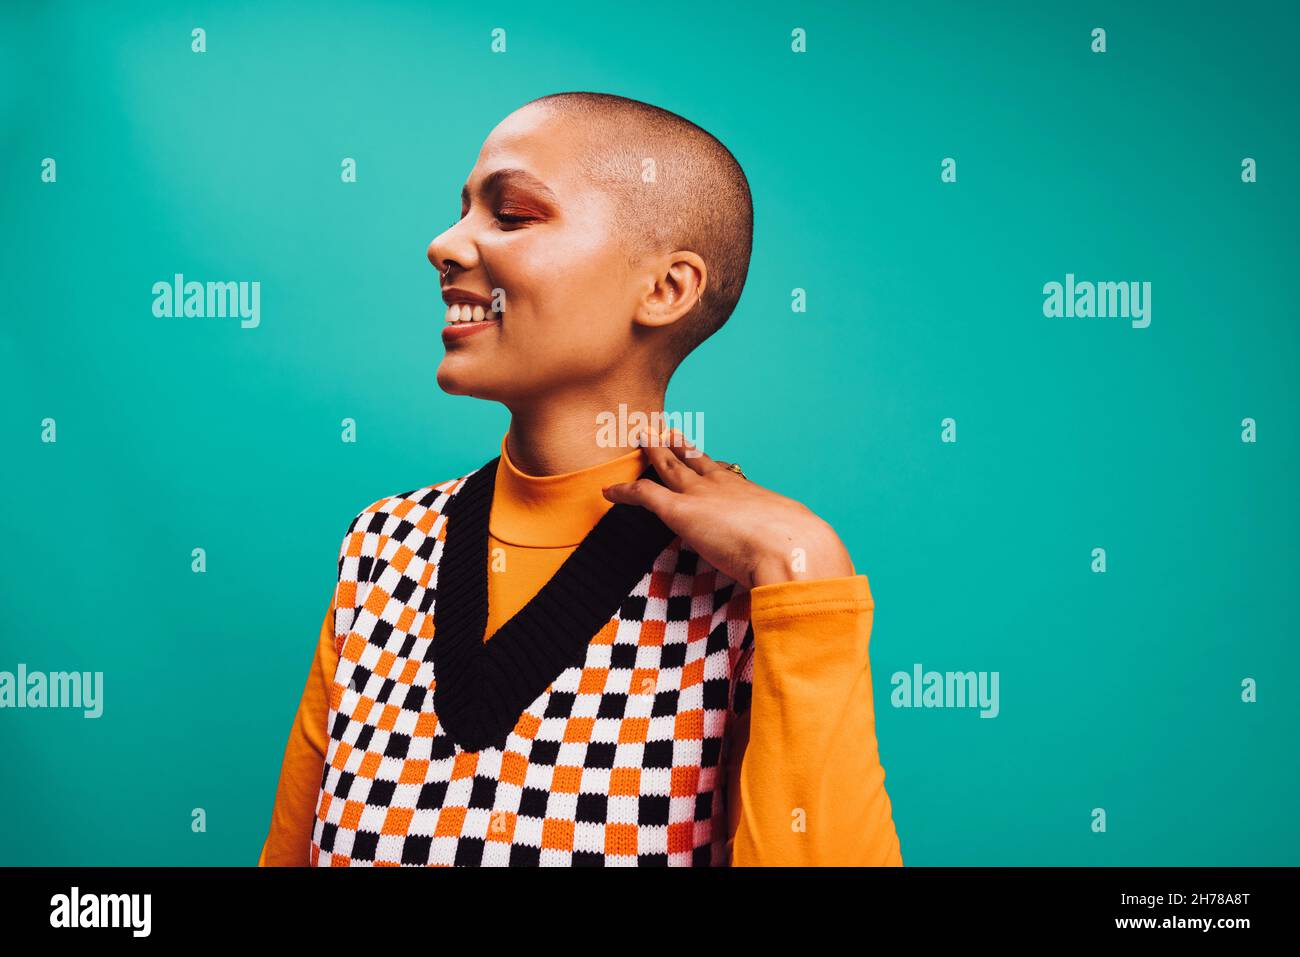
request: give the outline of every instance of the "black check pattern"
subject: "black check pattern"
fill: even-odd
[[[604,625],[591,638],[580,661],[566,668],[525,708],[504,738],[478,750],[465,750],[447,733],[434,710],[437,570],[446,542],[447,506],[475,472],[456,480],[382,499],[356,515],[340,548],[335,624],[339,662],[332,689],[328,745],[310,857],[318,866],[654,866],[713,866],[725,864],[726,820],[724,773],[730,730],[749,704],[753,646],[748,593],[675,538],[662,548]]]

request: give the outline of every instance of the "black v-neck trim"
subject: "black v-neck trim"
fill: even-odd
[[[435,673],[434,706],[441,726],[457,745],[468,752],[503,746],[524,710],[566,669],[582,662],[591,639],[610,618],[676,534],[648,509],[619,503],[612,506],[535,596],[484,642],[488,611],[488,523],[500,455],[469,476],[444,508],[447,521],[437,580],[432,651]],[[641,477],[661,481],[653,468],[648,468]]]

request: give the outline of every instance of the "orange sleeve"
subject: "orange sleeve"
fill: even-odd
[[[312,664],[286,744],[272,814],[270,828],[259,857],[258,866],[308,866],[310,862],[310,847],[328,740],[327,731],[329,690],[337,665],[333,623],[334,601],[333,597],[323,620]]]
[[[753,675],[749,710],[735,724],[728,765],[732,866],[902,866],[901,852],[876,740],[868,646],[875,607],[865,574],[764,585],[750,589],[750,619],[754,630]]]

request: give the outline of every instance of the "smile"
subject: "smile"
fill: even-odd
[[[493,314],[490,309],[478,304],[460,303],[453,303],[446,308],[446,322],[452,324],[500,321],[500,314]]]

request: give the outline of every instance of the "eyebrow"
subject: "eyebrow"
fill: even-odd
[[[514,168],[503,168],[495,171],[484,178],[481,188],[481,192],[492,192],[504,185],[515,183],[536,192],[546,199],[554,203],[558,201],[554,193],[544,182],[525,170]],[[462,203],[469,202],[469,189],[467,183],[462,188],[461,195]]]

